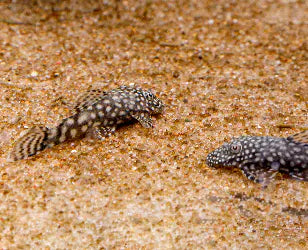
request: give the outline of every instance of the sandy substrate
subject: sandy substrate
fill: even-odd
[[[231,249],[307,249],[308,233],[308,183],[299,182],[280,176],[265,190],[247,180],[238,170],[222,169],[211,169],[205,165],[205,158],[208,153],[232,137],[246,134],[257,135],[290,136],[307,126],[308,93],[307,78],[307,3],[301,0],[259,1],[139,1],[123,1],[68,1],[60,4],[55,1],[0,1],[0,249],[10,249],[36,247],[55,249],[141,248],[152,249]],[[107,90],[132,83],[154,90],[167,106],[165,112],[154,120],[155,128],[149,130],[136,123],[120,128],[115,135],[103,141],[83,140],[66,143],[45,151],[31,159],[10,163],[5,161],[14,141],[22,131],[37,124],[55,127],[68,113],[76,95],[89,88],[99,87]]]

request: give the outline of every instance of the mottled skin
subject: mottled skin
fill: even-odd
[[[73,115],[63,120],[59,125],[54,128],[38,127],[34,127],[28,131],[16,141],[15,145],[9,157],[9,160],[20,160],[36,154],[44,149],[61,143],[65,141],[82,137],[89,133],[93,134],[100,138],[107,136],[114,132],[118,125],[131,120],[138,120],[144,127],[148,128],[152,127],[151,115],[162,113],[164,105],[158,98],[149,91],[127,86],[122,87],[106,92],[96,89],[88,91],[77,99],[74,109]]]
[[[269,182],[276,174],[278,172],[284,173],[296,179],[304,181],[308,181],[308,143],[299,139],[300,138],[307,138],[307,132],[303,132],[302,135],[298,134],[293,137],[284,138],[264,136],[245,136],[234,139],[229,143],[223,145],[211,153],[207,157],[207,164],[211,167],[225,166],[226,167],[238,167],[246,176],[249,179],[266,186]]]

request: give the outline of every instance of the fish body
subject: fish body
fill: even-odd
[[[209,167],[217,167],[221,166],[226,167],[238,167],[245,175],[249,179],[266,186],[273,177],[279,172],[286,174],[293,178],[304,181],[308,181],[308,144],[307,139],[308,131],[303,132],[287,138],[264,136],[244,136],[234,139],[229,143],[223,145],[209,154],[206,160]]]
[[[144,127],[148,128],[153,127],[152,122],[151,115],[162,113],[164,106],[162,101],[155,96],[151,91],[127,86],[123,86],[116,89],[106,92],[99,89],[90,90],[80,96],[77,100],[71,116],[65,119],[57,126],[53,128],[41,127],[34,127],[28,131],[17,140],[10,154],[9,159],[14,161],[24,159],[36,154],[45,149],[69,140],[84,137],[87,133],[92,133],[99,138],[109,135],[114,132],[117,126],[123,123],[133,120],[139,121]]]

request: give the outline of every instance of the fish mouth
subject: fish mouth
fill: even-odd
[[[206,161],[207,166],[209,166],[211,168],[216,168],[223,167],[223,164],[210,162]]]
[[[229,164],[224,162],[220,162],[206,161],[207,166],[209,166],[211,168],[227,168],[234,167],[237,165],[231,164]]]

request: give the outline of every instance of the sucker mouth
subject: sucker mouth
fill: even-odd
[[[212,168],[215,168],[223,166],[223,165],[218,163],[214,163],[206,162],[207,165]]]

